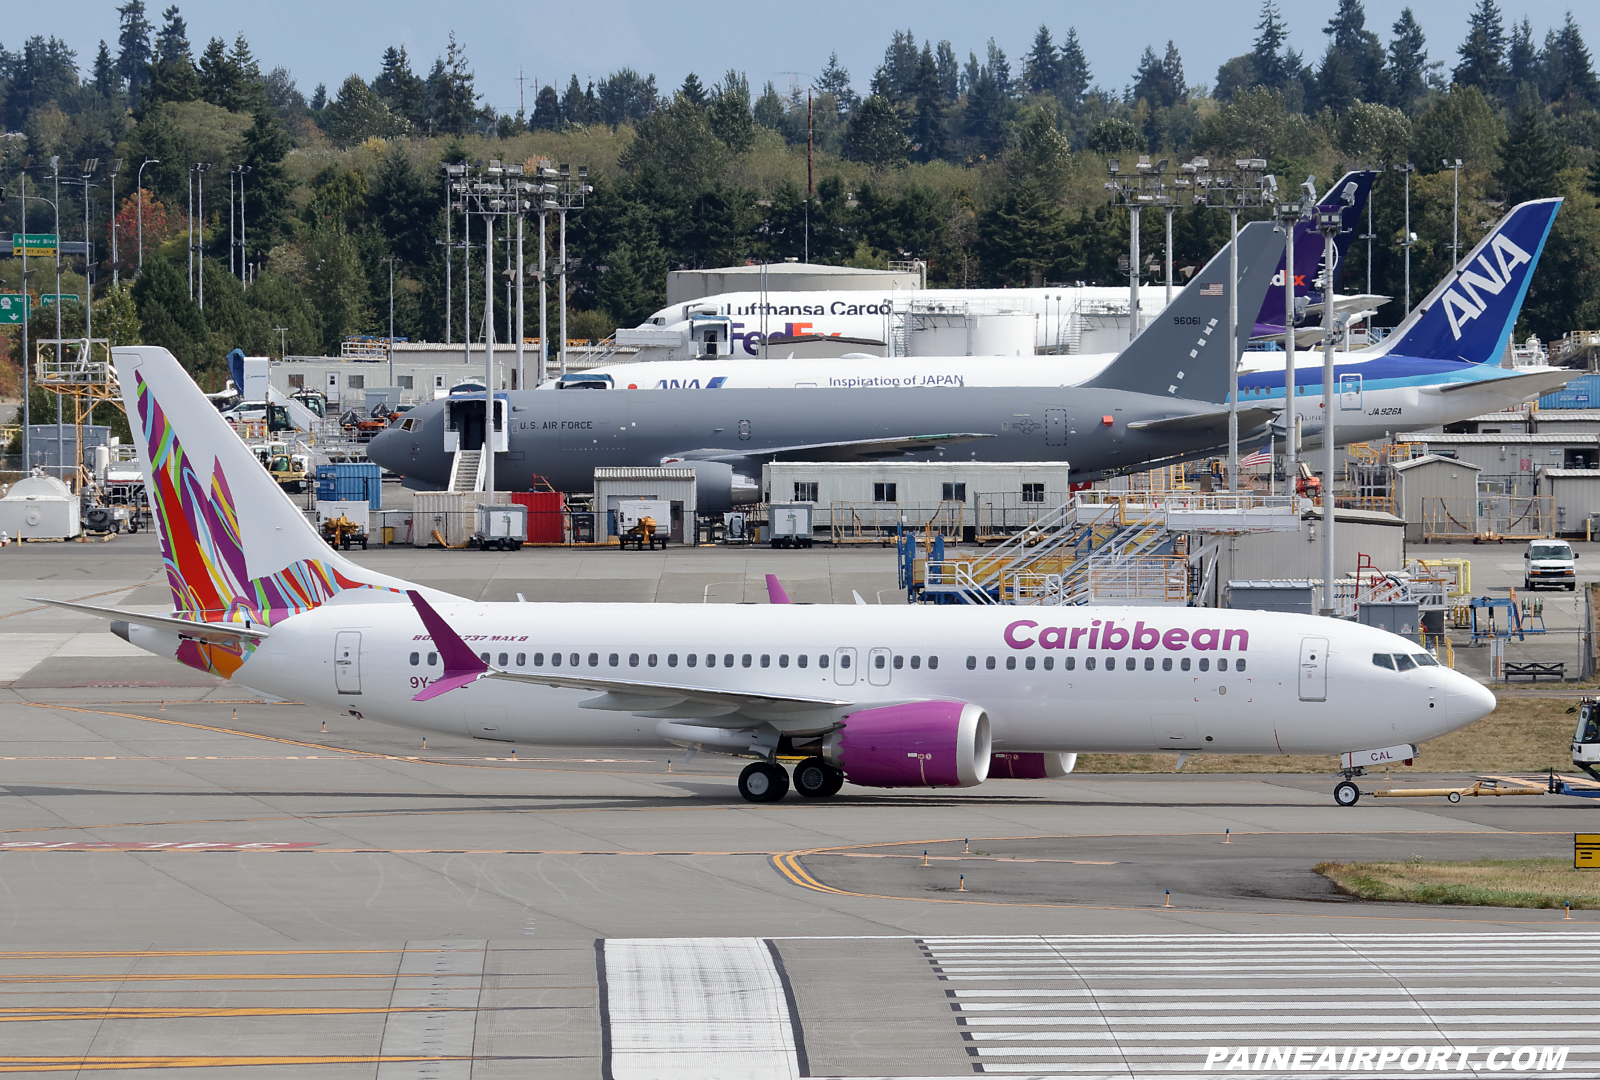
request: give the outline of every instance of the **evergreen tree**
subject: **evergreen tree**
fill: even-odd
[[[777,92],[773,83],[769,80],[753,108],[753,118],[759,126],[773,130],[781,130],[785,119],[785,110],[782,99]]]
[[[1075,110],[1082,102],[1092,78],[1088,62],[1076,35],[1075,28],[1069,28],[1067,39],[1063,43],[1060,50],[1061,74],[1057,92],[1058,99],[1070,110]]]
[[[1146,47],[1135,74],[1132,94],[1134,101],[1146,101],[1154,108],[1169,108],[1187,98],[1187,88],[1184,81],[1181,57],[1173,41],[1169,40],[1164,56],[1159,58],[1151,46]]]
[[[986,65],[980,65],[975,55],[969,53],[966,102],[963,120],[963,129],[973,156],[992,157],[999,154],[1006,142],[1005,123],[1007,119],[1009,100],[1000,93],[992,72]]]
[[[460,135],[470,131],[478,117],[478,96],[474,87],[475,77],[469,65],[464,47],[458,42],[453,31],[450,34],[445,57],[437,61],[428,79],[429,119],[434,129],[445,134]]]
[[[1292,78],[1299,74],[1299,59],[1287,47],[1288,33],[1274,0],[1263,0],[1261,21],[1255,26],[1258,33],[1251,52],[1256,83],[1277,90],[1284,90]]]
[[[1513,93],[1524,84],[1531,84],[1537,87],[1540,80],[1540,68],[1538,51],[1533,41],[1531,23],[1525,16],[1520,22],[1513,25],[1506,58],[1508,90]]]
[[[946,40],[941,40],[936,48],[934,56],[938,85],[947,103],[954,103],[958,98],[959,67],[951,43]]]
[[[392,112],[402,117],[415,126],[425,126],[427,121],[426,102],[426,87],[423,79],[413,72],[405,47],[389,46],[383,54],[380,73],[371,84],[371,88]]]
[[[1429,70],[1436,65],[1429,63],[1426,50],[1426,38],[1411,9],[1406,6],[1392,27],[1393,37],[1388,49],[1389,80],[1396,105],[1407,111],[1427,92],[1427,78]]]
[[[165,347],[176,356],[192,376],[200,377],[214,362],[207,349],[207,331],[203,315],[189,292],[189,287],[182,273],[168,260],[160,257],[147,257],[142,271],[133,283],[132,292],[144,343]]]
[[[561,115],[564,122],[574,124],[585,124],[593,121],[587,109],[585,95],[575,73],[571,77],[561,104]]]
[[[358,75],[351,74],[343,83],[335,99],[326,106],[320,123],[329,136],[337,143],[347,146],[359,143],[370,137],[389,139],[405,134],[410,127],[403,118],[395,115]]]
[[[434,194],[403,145],[394,145],[386,150],[375,176],[368,202],[374,209],[374,222],[387,250],[414,269],[423,266],[431,255],[440,211]]]
[[[846,156],[880,169],[902,166],[907,162],[908,141],[903,133],[893,105],[886,96],[875,93],[866,99],[851,117],[848,127]]]
[[[836,51],[832,51],[825,69],[813,85],[818,97],[831,96],[836,104],[840,119],[845,118],[852,112],[860,100],[859,95],[853,91],[848,71],[839,64]]]
[[[117,8],[120,23],[119,38],[119,50],[116,65],[117,74],[126,87],[133,105],[137,106],[143,88],[148,85],[150,77],[149,67],[154,55],[150,40],[153,27],[146,16],[145,0],[128,0]]]
[[[1381,103],[1389,97],[1383,82],[1384,68],[1384,50],[1376,34],[1365,28],[1365,14],[1362,0],[1339,0],[1336,13],[1323,30],[1330,39],[1330,48],[1343,56],[1356,89],[1356,96],[1361,100]]]
[[[530,127],[534,130],[544,130],[553,131],[560,130],[562,123],[560,99],[553,85],[546,84],[540,88],[536,95],[534,114],[530,122]]]
[[[117,88],[118,80],[113,60],[106,42],[101,38],[93,67],[93,83],[97,92],[103,97],[109,98]]]
[[[163,25],[156,37],[155,50],[156,58],[150,69],[150,81],[142,100],[146,103],[164,101],[192,101],[200,96],[202,89],[191,54],[186,25],[176,5],[171,5],[163,11]]]
[[[1493,0],[1481,0],[1469,17],[1469,33],[1458,50],[1460,60],[1453,72],[1453,79],[1456,84],[1476,87],[1491,99],[1499,95],[1505,80],[1505,35],[1500,11]]]
[[[174,3],[162,12],[163,25],[156,38],[156,55],[158,60],[165,62],[180,60],[192,62],[186,24],[177,7]]]
[[[919,60],[913,31],[908,30],[903,33],[895,30],[891,43],[886,49],[883,63],[874,74],[872,88],[875,95],[882,96],[897,104],[905,102],[913,95]]]
[[[241,139],[241,163],[251,169],[246,177],[244,202],[248,243],[251,236],[256,238],[249,250],[258,252],[266,250],[285,231],[293,184],[287,175],[283,163],[292,147],[291,140],[272,110],[264,108],[255,114],[254,122]]]
[[[314,89],[309,105],[310,110],[314,113],[320,115],[327,105],[327,92],[325,83],[319,83]]]
[[[1066,221],[1057,202],[1036,181],[1028,179],[1010,186],[997,204],[983,213],[979,220],[979,254],[985,283],[995,286],[1040,287],[1058,264],[1066,247],[1067,237]]]
[[[936,61],[931,47],[925,44],[919,56],[917,73],[912,88],[912,114],[909,125],[912,152],[917,160],[930,161],[943,156],[946,138],[945,112],[946,106]]]
[[[748,78],[741,72],[729,70],[721,82],[714,87],[713,96],[708,109],[708,119],[713,132],[734,153],[745,153],[755,144],[756,126],[751,110],[751,98]]]
[[[1047,25],[1041,24],[1037,32],[1031,49],[1024,61],[1024,87],[1030,94],[1059,94],[1063,77],[1063,56],[1057,52]]]
[[[1546,101],[1569,102],[1578,108],[1600,105],[1600,86],[1597,82],[1590,53],[1569,10],[1562,28],[1549,34],[1541,58],[1541,89]]]
[[[1003,97],[1011,98],[1015,93],[1015,87],[1011,68],[1005,53],[991,37],[986,44],[986,55],[987,65],[993,75],[997,88]]]
[[[1568,157],[1566,148],[1555,141],[1545,123],[1542,110],[1530,108],[1520,114],[1510,128],[1500,146],[1501,167],[1494,176],[1505,201],[1510,204],[1562,194],[1558,174],[1566,166]]]
[[[686,78],[678,93],[696,107],[702,107],[709,101],[709,96],[695,73],[691,72]]]

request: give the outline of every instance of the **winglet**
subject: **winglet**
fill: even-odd
[[[792,602],[777,576],[769,573],[765,575],[770,604],[791,604]]]
[[[448,625],[445,621],[416,590],[408,590],[407,594],[439,652],[444,668],[444,676],[433,681],[411,700],[419,702],[426,701],[457,688],[471,684],[489,672],[489,667]]]

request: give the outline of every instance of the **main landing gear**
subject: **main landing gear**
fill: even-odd
[[[741,796],[747,801],[755,803],[777,802],[784,798],[790,787],[790,776],[782,767],[774,763],[762,761],[750,764],[740,774],[738,785]],[[793,770],[793,785],[803,797],[814,799],[831,797],[841,789],[845,779],[844,773],[819,757],[811,757],[800,762]]]

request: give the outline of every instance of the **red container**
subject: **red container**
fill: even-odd
[[[527,543],[559,544],[564,542],[563,496],[560,492],[541,491],[537,492],[515,492],[511,494],[512,503],[527,506]]]

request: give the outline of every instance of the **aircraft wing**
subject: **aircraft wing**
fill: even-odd
[[[1200,431],[1227,427],[1229,414],[1227,408],[1216,411],[1149,420],[1135,421],[1126,424],[1129,429],[1158,433]],[[1268,422],[1279,410],[1275,408],[1241,407],[1238,411],[1240,432],[1245,432]]]
[[[1512,374],[1498,378],[1455,382],[1422,389],[1425,393],[1445,394],[1474,389],[1492,388],[1500,390],[1515,386],[1528,396],[1554,391],[1582,373],[1567,369],[1547,368],[1520,374]]]
[[[849,700],[791,695],[744,692],[708,687],[537,672],[512,672],[491,668],[484,677],[559,688],[597,691],[599,696],[580,702],[580,708],[631,713],[654,718],[696,719],[711,725],[748,726],[752,719],[797,718],[806,713],[827,714],[856,704]]]
[[[256,624],[201,622],[185,617],[137,612],[42,598],[24,598],[31,601],[115,621],[120,621],[168,632],[174,632],[183,637],[219,644],[236,644],[243,640],[258,641],[269,637],[269,630]]]
[[[940,433],[936,434],[911,435],[844,442],[817,443],[755,449],[708,448],[675,454],[674,458],[691,461],[756,460],[787,460],[833,462],[868,461],[928,451],[939,447],[997,437],[991,433]]]

